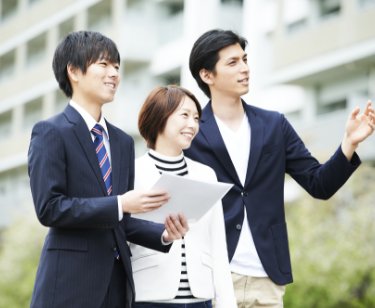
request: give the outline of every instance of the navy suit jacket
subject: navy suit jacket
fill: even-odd
[[[130,136],[107,122],[111,151],[113,196],[107,196],[106,190],[93,142],[85,121],[75,109],[68,104],[63,113],[38,123],[33,128],[28,156],[28,165],[32,195],[38,219],[45,226],[50,227],[42,252],[30,307],[65,308],[100,307],[108,288],[115,259],[114,247],[117,243],[127,276],[127,283],[123,291],[127,293],[127,308],[134,304],[134,287],[130,257],[127,241],[166,253],[171,246],[163,246],[160,240],[165,226],[132,218],[126,212],[121,222],[118,218],[118,196],[134,188],[134,142]]]
[[[284,181],[286,172],[303,187],[313,197],[321,199],[328,199],[343,185],[360,164],[360,158],[355,153],[350,163],[343,154],[340,146],[333,156],[323,166],[312,156],[285,117],[280,113],[261,109],[247,105],[243,100],[243,105],[251,127],[251,146],[245,185],[241,184],[226,148],[213,114],[210,101],[204,109],[199,132],[188,150],[184,151],[186,156],[209,166],[214,169],[220,182],[231,183],[235,185],[222,200],[226,226],[226,232],[229,262],[233,257],[238,243],[244,216],[244,205],[246,208],[248,220],[257,251],[264,268],[270,278],[277,284],[282,285],[293,282],[284,207]]]

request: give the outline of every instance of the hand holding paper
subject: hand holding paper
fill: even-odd
[[[152,189],[158,190],[160,189],[167,190],[171,197],[168,202],[156,210],[146,213],[141,213],[132,215],[133,217],[158,223],[164,223],[167,217],[171,214],[174,214],[177,218],[179,213],[183,214],[188,222],[196,222],[206,214],[230,189],[234,185],[225,183],[215,182],[211,183],[195,180],[188,178],[164,173],[153,186]]]

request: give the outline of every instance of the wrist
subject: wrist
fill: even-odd
[[[343,154],[345,155],[349,162],[350,162],[353,155],[358,146],[358,143],[354,143],[350,137],[345,132],[344,138],[342,142],[341,147]]]
[[[127,203],[125,199],[125,194],[123,195],[121,195],[120,199],[123,213],[127,213],[128,212],[127,209]]]
[[[342,146],[346,149],[354,152],[357,148],[359,144],[354,142],[353,141],[350,136],[349,137],[347,133],[345,133],[344,138],[342,142]]]

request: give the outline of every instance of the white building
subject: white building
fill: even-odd
[[[204,32],[214,28],[231,29],[245,36],[249,41],[248,49],[251,71],[251,91],[244,99],[249,103],[285,113],[314,154],[325,153],[332,154],[342,139],[346,119],[355,103],[363,106],[369,97],[375,98],[375,0],[366,0],[172,0],[0,0],[0,227],[10,222],[13,214],[19,214],[26,208],[33,208],[27,172],[27,154],[32,126],[38,121],[62,111],[68,101],[58,88],[51,67],[53,53],[60,39],[68,32],[85,29],[99,31],[116,41],[120,51],[122,79],[115,101],[104,108],[105,118],[133,136],[136,142],[136,157],[145,152],[145,145],[138,133],[137,118],[142,102],[153,87],[173,83],[180,84],[193,92],[204,106],[208,100],[192,78],[188,66],[189,53],[195,40]],[[362,159],[375,160],[374,136],[359,149]]]

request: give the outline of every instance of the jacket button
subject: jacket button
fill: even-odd
[[[113,245],[111,248],[111,250],[115,252],[117,248],[116,249],[116,245]]]
[[[248,196],[248,192],[246,191],[244,191],[243,194],[244,196]]]
[[[241,230],[242,227],[241,224],[237,224],[236,227],[237,230]]]

